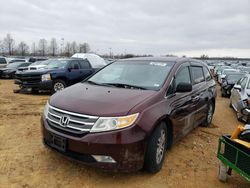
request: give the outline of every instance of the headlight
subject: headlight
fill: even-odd
[[[120,129],[131,126],[136,120],[139,114],[140,113],[136,113],[131,115],[119,117],[100,117],[96,122],[90,131],[91,132],[99,132],[115,130]]]
[[[51,78],[50,74],[46,74],[42,75],[41,79],[42,81],[46,81],[51,80]]]
[[[47,105],[45,105],[43,114],[46,119],[48,118],[49,106],[48,100],[46,104]]]

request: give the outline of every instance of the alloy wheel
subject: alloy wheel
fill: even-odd
[[[160,136],[157,141],[157,145],[156,156],[156,163],[159,164],[160,164],[163,158],[165,148],[166,136],[165,130],[161,130],[161,132]]]
[[[54,84],[54,91],[57,92],[63,90],[65,87],[62,83],[58,82]]]

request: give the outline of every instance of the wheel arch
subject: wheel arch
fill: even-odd
[[[168,134],[167,137],[167,149],[170,149],[173,143],[174,134],[173,125],[173,124],[170,117],[166,115],[163,116],[156,121],[150,134],[150,135],[154,132],[157,127],[157,125],[158,125],[162,122],[164,122],[167,128],[168,133],[166,134]]]

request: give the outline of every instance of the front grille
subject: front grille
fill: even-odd
[[[98,117],[94,116],[85,115],[67,111],[56,108],[52,106],[49,106],[48,114],[48,118],[47,120],[50,127],[60,132],[64,133],[68,133],[71,135],[76,135],[80,136],[85,134],[88,133],[95,123],[97,121]],[[66,122],[62,122],[62,118],[67,118]]]
[[[37,70],[37,68],[35,67],[30,67],[30,70]]]
[[[20,74],[16,74],[16,79],[17,79],[23,82],[32,83],[39,83],[41,80],[41,76],[39,75],[30,75]]]

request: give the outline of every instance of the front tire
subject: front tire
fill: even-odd
[[[66,84],[63,80],[58,80],[60,79],[56,80],[55,80],[53,84],[52,92],[55,93],[62,90],[66,88],[67,85]]]
[[[166,145],[168,133],[166,124],[163,122],[161,122],[156,128],[153,133],[150,137],[148,141],[148,144],[145,156],[144,167],[146,170],[152,173],[156,173],[160,171],[162,167],[164,161],[166,150]]]
[[[213,117],[214,111],[214,103],[211,101],[209,101],[207,105],[207,111],[206,118],[203,124],[201,125],[204,127],[209,127],[211,125]]]

